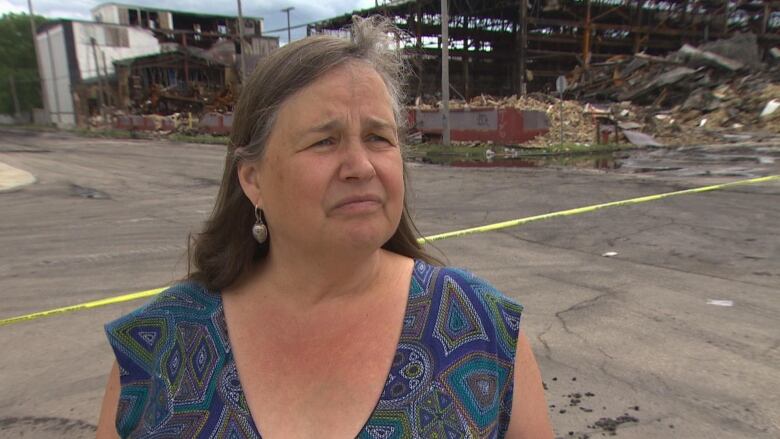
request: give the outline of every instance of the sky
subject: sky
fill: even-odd
[[[341,15],[357,10],[375,6],[375,0],[322,0],[318,1],[304,0],[242,0],[243,16],[260,17],[264,18],[264,26],[266,30],[285,28],[287,24],[286,15],[281,9],[294,7],[290,14],[291,26]],[[235,0],[220,0],[211,2],[199,0],[167,0],[163,3],[159,0],[119,0],[115,3],[130,4],[155,8],[164,3],[164,9],[227,15],[237,15],[237,4]],[[33,0],[33,13],[50,18],[65,18],[91,20],[90,9],[108,1],[92,0]],[[28,11],[27,0],[0,0],[0,15],[10,12],[19,13]],[[292,40],[304,37],[306,27],[292,30]],[[279,36],[281,43],[286,43],[287,35],[286,30],[268,35]]]

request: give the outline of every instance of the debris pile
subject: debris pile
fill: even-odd
[[[215,111],[222,113],[232,111],[236,98],[230,84],[220,88],[209,87],[202,83],[194,83],[189,87],[181,87],[177,84],[166,87],[153,83],[146,94],[140,94],[131,102],[131,113],[136,114],[155,114],[168,115],[176,113],[198,113]]]
[[[520,110],[531,110],[545,112],[550,120],[549,132],[535,138],[527,143],[523,143],[523,147],[535,147],[542,148],[554,144],[560,143],[560,133],[562,124],[566,143],[577,143],[590,144],[595,142],[596,123],[594,119],[578,101],[563,100],[562,119],[561,115],[560,100],[555,97],[539,93],[533,93],[526,96],[497,97],[486,95],[476,97],[467,102],[462,100],[450,100],[450,109],[507,108],[514,108]],[[418,104],[417,107],[424,110],[441,108],[441,101],[434,104]]]
[[[603,62],[577,68],[568,75],[571,86],[566,92],[564,102],[555,96],[538,93],[521,96],[498,97],[482,95],[469,100],[450,100],[450,109],[508,108],[545,112],[550,130],[521,145],[542,148],[560,144],[562,131],[565,144],[590,145],[601,142],[626,142],[639,146],[689,145],[747,141],[755,142],[780,138],[780,46],[766,52],[767,63],[762,62],[756,36],[748,33],[694,47],[687,44],[663,57],[641,53],[615,56]],[[161,135],[206,133],[220,136],[228,133],[232,125],[232,109],[239,90],[228,84],[221,88],[213,88],[208,82],[186,87],[152,85],[146,94],[137,91],[131,99],[133,104],[127,113],[117,110],[88,120],[89,126],[98,127],[110,123],[117,129],[153,131]],[[441,102],[418,102],[411,109],[434,110],[441,107]],[[408,139],[411,144],[424,141],[423,132],[412,130]],[[492,143],[496,140],[481,140],[472,143]]]
[[[612,112],[618,121],[637,123],[642,129],[667,144],[684,144],[746,140],[757,141],[780,133],[780,65],[767,66],[761,62],[754,34],[739,34],[730,38],[694,47],[688,44],[664,57],[656,57],[640,53],[633,56],[619,55],[599,64],[593,64],[586,69],[579,67],[570,74],[572,80],[571,95],[583,101],[613,101]]]

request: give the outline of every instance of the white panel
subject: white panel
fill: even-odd
[[[94,78],[97,74],[90,38],[94,37],[96,41],[97,56],[101,75],[107,70],[109,75],[114,73],[113,61],[156,53],[160,53],[160,46],[158,41],[150,31],[133,27],[120,27],[128,32],[129,47],[122,47],[106,46],[106,38],[105,29],[113,26],[106,26],[98,24],[82,23],[74,23],[74,34],[77,56],[82,79]],[[103,53],[105,53],[105,66],[103,62]]]
[[[101,5],[93,9],[92,12],[93,18],[95,18],[99,15],[102,19],[102,23],[109,23],[120,24],[119,17],[119,10],[117,6],[109,4],[110,5]]]
[[[111,22],[114,23],[120,24],[119,9],[116,5],[111,5]]]
[[[161,29],[173,29],[173,21],[172,14],[169,12],[159,12],[160,25]]]
[[[71,94],[71,87],[68,64],[64,29],[61,27],[55,31],[49,32],[52,45],[52,57],[57,77],[55,82],[60,104],[60,109],[62,113],[66,113],[73,112],[73,104]]]
[[[38,64],[40,67],[39,75],[43,81],[45,97],[50,112],[55,111],[53,101],[54,97],[51,66],[48,55],[49,51],[49,42],[45,33],[36,35],[38,51]]]
[[[63,27],[59,25],[36,36],[39,44],[42,72],[46,87],[47,100],[49,104],[51,121],[58,126],[63,127],[73,126],[75,122],[74,108],[71,93],[71,87]]]

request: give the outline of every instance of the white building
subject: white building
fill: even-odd
[[[111,2],[100,4],[91,10],[93,18],[96,22],[119,24],[134,26],[155,30],[177,30],[196,31],[206,33],[216,33],[226,35],[230,34],[234,35],[238,33],[236,16],[230,16],[181,11],[177,11]],[[248,37],[255,35],[262,35],[264,22],[262,18],[244,17],[244,34]]]
[[[237,17],[167,10],[115,3],[104,3],[91,10],[95,22],[72,20],[61,20],[45,24],[38,29],[37,37],[40,75],[44,83],[45,95],[51,121],[59,127],[70,127],[80,124],[79,116],[94,112],[98,90],[105,90],[104,102],[112,97],[110,86],[93,86],[114,76],[114,61],[160,53],[163,46],[180,45],[206,50],[229,41],[235,41],[238,34],[238,22]],[[263,22],[261,18],[244,17],[245,49],[248,65],[253,65],[257,57],[264,55],[278,45],[278,39],[262,36]],[[93,84],[90,90],[83,86]],[[231,58],[238,58],[234,51]]]
[[[42,26],[36,36],[38,47],[40,74],[45,86],[45,97],[48,104],[51,122],[60,127],[72,127],[77,124],[78,104],[79,97],[75,89],[77,85],[98,79],[98,72],[102,78],[114,75],[113,61],[126,58],[151,54],[160,52],[160,43],[150,30],[129,26],[70,20],[62,20]]]

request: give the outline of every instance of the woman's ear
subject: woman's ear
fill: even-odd
[[[242,161],[238,163],[237,172],[240,184],[244,193],[253,205],[257,205],[262,207],[262,199],[260,191],[260,183],[259,179],[260,175],[260,162],[258,161],[250,162]]]

